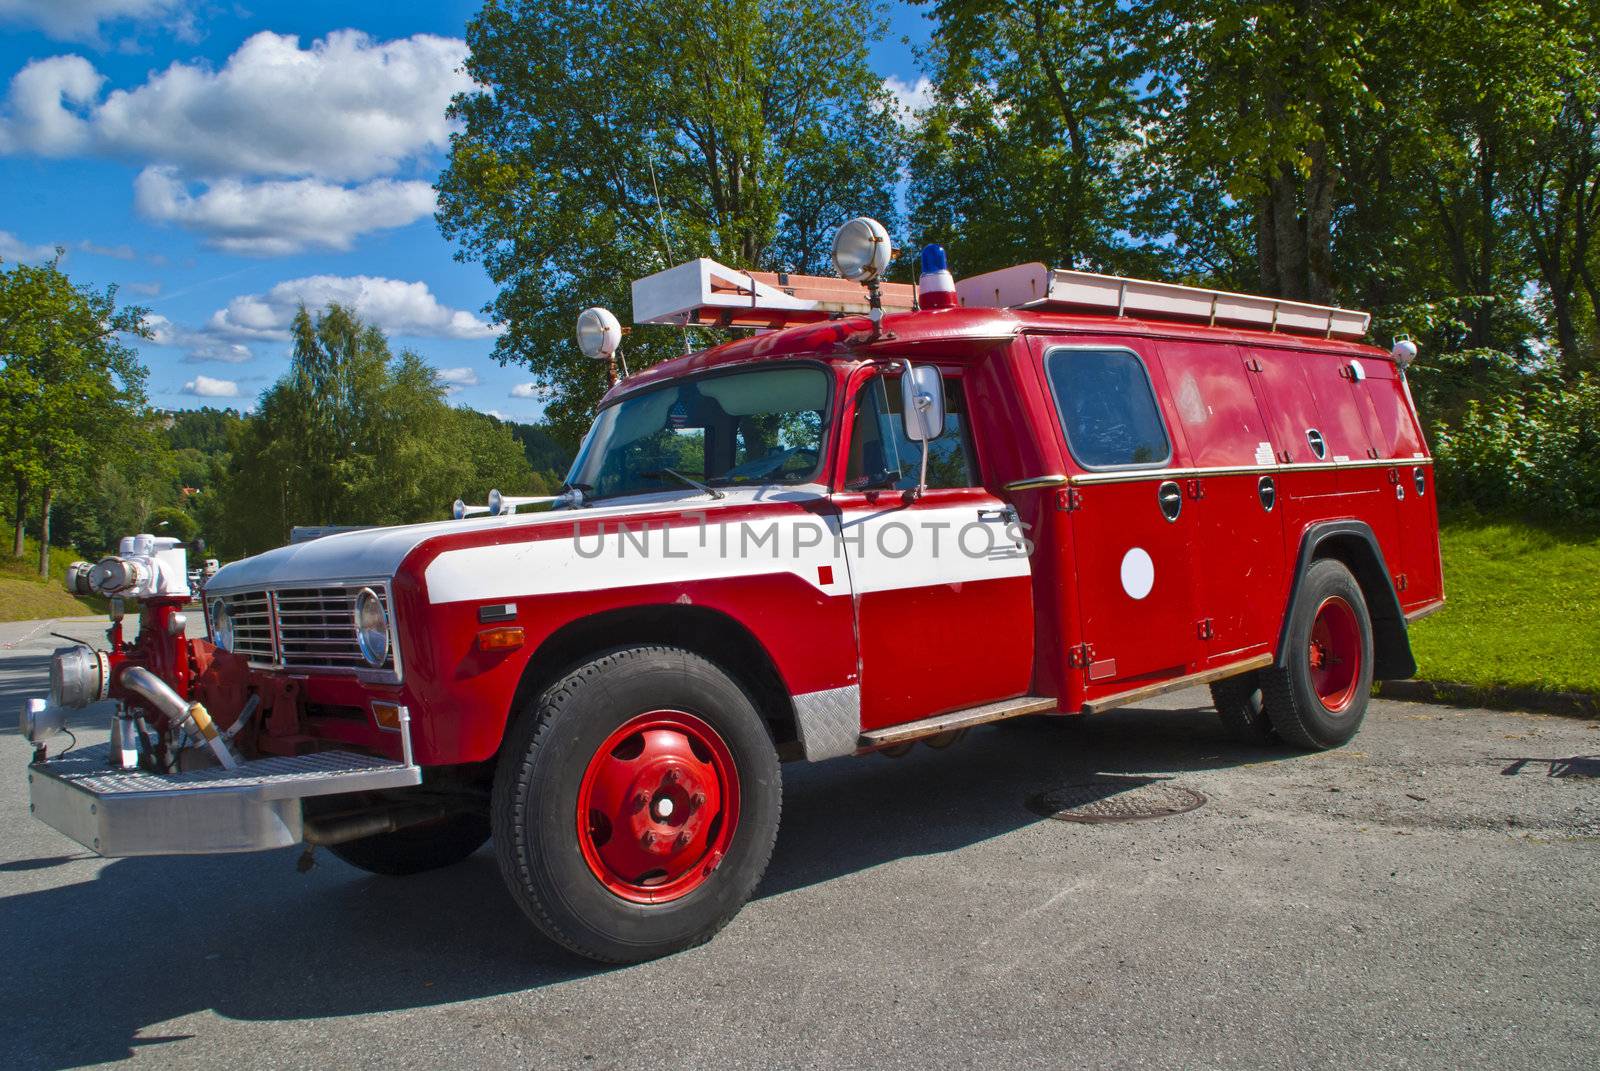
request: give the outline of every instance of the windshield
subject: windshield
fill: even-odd
[[[715,375],[675,382],[630,396],[598,413],[567,481],[591,499],[683,487],[683,476],[715,486],[758,484],[796,484],[814,481],[820,464],[829,392],[828,374],[822,368],[793,366]]]

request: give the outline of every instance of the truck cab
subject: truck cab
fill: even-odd
[[[104,855],[323,846],[359,868],[400,875],[454,863],[491,839],[511,893],[540,930],[578,953],[606,961],[642,960],[709,939],[755,889],[776,838],[783,760],[815,761],[952,743],[972,727],[1014,716],[1092,717],[1173,689],[1209,684],[1219,716],[1246,740],[1303,748],[1339,747],[1359,729],[1373,680],[1413,674],[1406,624],[1444,604],[1430,462],[1404,376],[1415,348],[1364,345],[1365,313],[1026,265],[954,282],[935,246],[916,287],[883,283],[888,237],[870,220],[851,221],[835,246],[841,280],[736,271],[702,259],[634,283],[636,321],[759,328],[755,333],[619,378],[604,398],[560,496],[457,503],[450,521],[328,534],[221,568],[204,586],[207,640],[174,634],[182,562],[138,564],[143,543],[76,576],[86,591],[142,597],[139,639],[59,653],[51,699],[29,701],[23,728],[39,747],[31,775],[36,815]],[[47,745],[66,708],[114,699],[110,742],[52,759]],[[586,354],[615,363],[621,335],[613,317],[591,309],[578,332]]]

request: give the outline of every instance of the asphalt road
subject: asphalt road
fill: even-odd
[[[784,824],[769,872],[753,903],[710,945],[649,965],[605,970],[569,957],[536,935],[504,892],[489,850],[447,870],[408,879],[373,878],[330,858],[301,876],[295,853],[101,861],[27,816],[24,769],[29,753],[7,714],[0,733],[0,995],[0,1067],[15,1069],[124,1061],[171,1068],[712,1067],[1596,1068],[1600,1057],[1600,723],[1379,701],[1352,745],[1323,755],[1294,754],[1227,743],[1198,693],[1186,693],[1075,728],[1034,720],[984,728],[946,751],[785,767]],[[1169,776],[1210,798],[1198,811],[1154,821],[1089,826],[1042,819],[1023,806],[1029,794],[1100,774]],[[0,705],[42,690],[50,637],[0,628]]]

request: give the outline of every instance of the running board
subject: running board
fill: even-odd
[[[1201,672],[1157,682],[1086,702],[1081,710],[1084,715],[1094,715],[1171,692],[1207,684],[1272,665],[1274,660],[1271,654],[1264,654]]]
[[[1055,698],[1029,695],[959,710],[912,722],[892,726],[860,734],[857,753],[865,753],[885,747],[1024,715],[1059,712],[1059,701]]]

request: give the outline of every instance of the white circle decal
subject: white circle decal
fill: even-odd
[[[1121,584],[1128,595],[1135,600],[1144,599],[1153,588],[1154,576],[1153,562],[1149,554],[1141,548],[1136,547],[1129,550],[1122,559],[1120,570]]]

